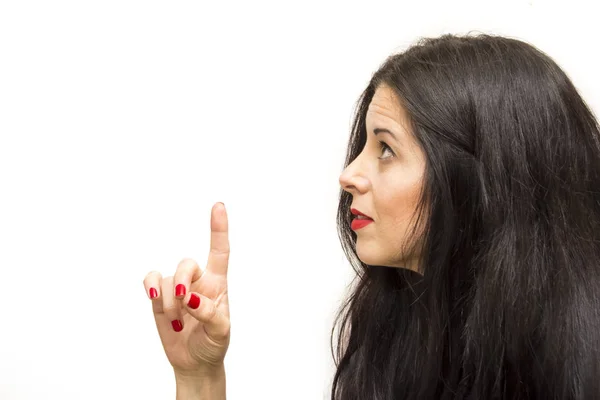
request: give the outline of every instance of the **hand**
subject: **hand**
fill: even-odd
[[[143,281],[148,297],[152,299],[152,307],[158,332],[167,357],[176,374],[183,376],[195,376],[209,373],[223,367],[224,358],[229,345],[230,335],[230,320],[227,281],[228,260],[230,252],[228,234],[228,221],[225,207],[219,203],[213,206],[211,213],[211,240],[207,266],[203,272],[194,260],[185,259],[180,262],[174,275],[163,279],[160,273],[155,271],[149,273]]]

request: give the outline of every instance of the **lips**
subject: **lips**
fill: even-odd
[[[351,211],[352,215],[360,216],[364,217],[369,220],[372,220],[372,218],[365,214],[354,208],[351,208]]]

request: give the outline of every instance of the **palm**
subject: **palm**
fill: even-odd
[[[217,363],[224,355],[227,347],[218,346],[222,351],[215,351],[215,342],[207,335],[202,323],[187,313],[186,309],[182,306],[184,329],[180,332],[174,332],[169,321],[157,322],[157,326],[165,352],[171,364],[179,366],[183,369],[190,368],[201,363]],[[191,285],[191,291],[200,293],[214,300],[219,311],[229,318],[229,307],[226,277],[216,275],[207,271],[200,279]]]

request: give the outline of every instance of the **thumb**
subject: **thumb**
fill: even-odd
[[[212,339],[219,341],[223,341],[229,336],[230,330],[230,319],[221,313],[213,300],[196,292],[190,292],[183,298],[183,302],[184,303],[188,313],[203,324],[206,332]]]

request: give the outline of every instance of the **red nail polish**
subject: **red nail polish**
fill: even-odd
[[[192,293],[188,302],[188,306],[193,309],[197,309],[199,307],[200,303],[200,297],[194,293]]]
[[[184,285],[182,284],[178,284],[176,287],[176,297],[183,296],[186,294],[186,289]]]
[[[153,299],[157,297],[158,296],[157,291],[155,288],[150,288],[149,290],[150,298]]]
[[[177,320],[173,320],[172,322],[172,326],[175,332],[180,332],[183,328],[181,321]]]

